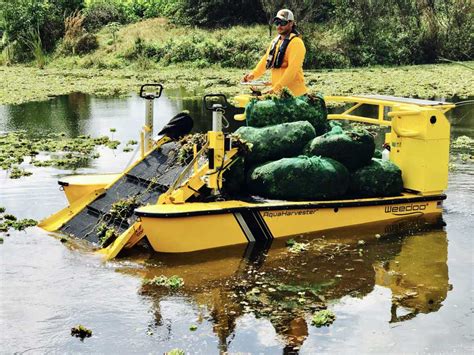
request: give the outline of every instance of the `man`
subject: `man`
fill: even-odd
[[[272,42],[266,52],[252,72],[245,75],[242,81],[247,82],[257,79],[263,75],[267,69],[271,69],[271,79],[272,89],[267,93],[278,93],[286,86],[294,96],[300,96],[306,94],[308,90],[305,85],[302,67],[306,51],[304,44],[295,28],[293,13],[287,9],[281,9],[273,20],[273,22],[277,27],[278,36]]]

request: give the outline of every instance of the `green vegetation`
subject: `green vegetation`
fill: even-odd
[[[76,69],[81,65],[70,62],[71,66],[67,65],[55,67],[51,64],[42,70],[23,66],[0,67],[0,75],[3,80],[0,89],[0,104],[17,104],[30,101],[46,100],[53,96],[79,92],[101,96],[127,95],[132,91],[138,92],[140,85],[144,82],[160,82],[168,89],[186,87],[189,91],[200,90],[204,93],[216,92],[232,95],[248,91],[238,84],[243,74],[243,70],[215,67],[201,69],[174,66],[148,70],[91,68]],[[307,84],[312,92],[321,92],[325,95],[352,95],[357,93],[393,95],[407,97],[431,98],[456,96],[462,99],[474,95],[474,77],[470,68],[456,64],[441,64],[385,68],[381,67],[326,71],[305,71]],[[474,67],[474,61],[466,64]],[[85,56],[77,59],[82,60],[89,57]],[[97,57],[97,62],[102,61]]]
[[[18,179],[24,176],[29,176],[33,174],[32,172],[24,170],[25,169],[20,168],[17,166],[13,166],[10,172],[10,176],[9,174],[10,179]]]
[[[309,243],[296,242],[294,239],[290,239],[286,241],[286,245],[289,249],[290,252],[295,253],[300,253],[300,252],[308,250],[309,246]]]
[[[92,331],[84,326],[82,325],[78,325],[76,326],[71,328],[71,336],[74,336],[79,338],[82,340],[85,338],[91,337],[92,335]]]
[[[1,0],[0,29],[3,34],[3,63],[20,62],[32,59],[36,52],[28,47],[26,38],[33,30],[38,33],[40,49],[54,57],[89,52],[96,48],[98,39],[106,37],[105,46],[115,61],[131,61],[144,68],[157,63],[164,65],[175,63],[192,62],[201,67],[216,63],[228,67],[247,67],[261,55],[271,36],[275,34],[266,24],[283,4],[277,1],[187,0],[49,0],[28,1],[16,0]],[[471,60],[474,56],[474,13],[472,0],[437,0],[422,2],[416,0],[380,2],[365,0],[322,0],[317,2],[305,0],[286,3],[293,11],[307,47],[306,68],[340,68],[352,66],[391,65],[433,63],[443,60]],[[135,25],[150,20],[155,24],[161,20],[157,36],[151,37],[138,31],[132,38],[126,39],[120,26]],[[128,43],[125,49],[117,42]],[[75,45],[82,42],[80,51]],[[191,28],[187,26],[197,26],[202,29]]]
[[[174,275],[170,277],[169,278],[163,275],[159,275],[161,276],[157,276],[152,279],[144,279],[143,284],[145,286],[147,285],[165,287],[171,289],[176,289],[180,288],[185,285],[184,284],[184,280],[178,276]]]
[[[317,327],[328,326],[334,322],[335,318],[336,318],[334,313],[330,310],[325,309],[327,310],[322,310],[314,313],[311,322],[312,325]]]
[[[115,141],[106,136],[95,138],[88,136],[79,136],[75,138],[67,138],[64,133],[52,133],[31,138],[24,132],[20,131],[0,134],[0,168],[6,170],[10,170],[9,178],[14,179],[33,174],[17,166],[24,162],[25,158],[29,157],[29,163],[34,166],[39,167],[53,166],[64,168],[75,168],[80,166],[89,160],[98,158],[99,154],[95,152],[95,148],[100,145],[106,146],[114,150],[121,142]]]
[[[467,153],[474,153],[474,139],[470,137],[464,135],[457,138],[451,143],[451,147],[455,149],[457,149]]]
[[[38,221],[31,219],[23,219],[19,220],[16,216],[9,214],[5,214],[5,208],[0,206],[0,232],[7,232],[11,229],[20,231],[25,229],[29,227],[36,226]]]
[[[111,244],[118,236],[118,233],[114,227],[110,227],[105,223],[103,222],[98,225],[96,230],[97,232],[97,236],[99,239],[99,243],[100,247],[104,248]]]
[[[230,94],[245,91],[237,85],[245,70],[251,70],[276,32],[273,27],[271,35],[266,24],[279,6],[276,2],[263,2],[245,1],[249,6],[237,6],[236,2],[228,0],[63,0],[13,1],[0,0],[0,32],[3,36],[0,46],[0,75],[3,79],[0,91],[0,104],[19,103],[34,100],[44,100],[51,96],[79,92],[101,96],[124,95],[137,90],[140,83],[154,81],[163,83],[167,89],[179,87]],[[473,59],[474,55],[474,39],[472,2],[465,0],[433,1],[423,7],[415,0],[382,3],[362,0],[348,7],[347,0],[324,0],[318,3],[305,1],[291,3],[307,48],[305,71],[307,82],[312,92],[321,92],[326,95],[364,93],[373,93],[426,98],[456,96],[463,98],[474,95],[473,62],[455,63],[441,65],[405,66],[394,68],[373,67],[361,69],[326,70],[330,68],[346,68],[353,66],[396,65]],[[35,67],[12,65],[32,61]]]
[[[168,355],[185,355],[185,351],[181,349],[177,348],[171,350],[166,353]]]

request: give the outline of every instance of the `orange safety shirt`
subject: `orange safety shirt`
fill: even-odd
[[[271,81],[273,91],[278,92],[284,87],[286,87],[291,91],[294,96],[300,96],[306,94],[308,90],[305,84],[304,79],[303,71],[302,67],[306,51],[304,44],[301,38],[295,36],[289,43],[285,53],[281,67],[271,69]],[[255,79],[257,79],[265,73],[267,58],[271,49],[272,45],[271,43],[265,54],[256,66],[252,73]],[[275,55],[276,55],[283,41],[281,36],[276,46]]]

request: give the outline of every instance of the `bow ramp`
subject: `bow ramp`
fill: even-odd
[[[99,189],[80,199],[73,202],[67,207],[42,222],[40,226],[49,231],[56,231],[103,246],[108,246],[106,234],[109,230],[109,236],[120,236],[136,224],[137,217],[134,212],[134,208],[140,206],[148,204],[155,204],[162,193],[166,192],[185,168],[177,163],[177,145],[173,141],[159,146],[120,175],[117,179],[104,189]]]

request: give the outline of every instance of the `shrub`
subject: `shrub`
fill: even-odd
[[[219,64],[225,67],[229,67],[248,68],[256,64],[261,55],[264,53],[268,40],[257,27],[251,28],[235,27],[231,29],[209,32],[210,31],[196,30],[188,35],[180,37],[172,37],[164,41],[151,43],[145,41],[138,37],[131,48],[124,55],[126,59],[136,59],[142,56],[149,58],[164,65],[190,62],[193,65],[201,68],[213,64]]]
[[[72,54],[83,54],[88,53],[98,48],[98,44],[97,37],[94,35],[85,31],[83,27],[83,23],[85,19],[85,15],[78,11],[76,11],[64,20],[65,28],[65,34],[62,43],[58,47],[59,52],[67,55]]]
[[[178,23],[194,25],[204,27],[227,27],[233,25],[237,25],[257,23],[261,23],[266,22],[265,14],[259,1],[249,0],[181,0],[180,5],[175,8],[174,19]]]
[[[90,1],[84,11],[85,17],[85,22],[84,24],[87,30],[91,31],[95,31],[108,24],[114,22],[123,24],[129,22],[129,19],[127,18],[123,3],[119,1],[115,0],[93,0],[95,1]]]
[[[4,32],[3,37],[6,45],[16,42],[15,55],[15,60],[24,60],[32,58],[33,54],[28,47],[27,40],[30,36],[31,32],[35,31],[39,34],[43,50],[48,51],[52,50],[57,42],[64,35],[63,16],[69,14],[82,7],[83,0],[38,0],[34,1],[12,0],[7,1],[3,0],[0,4],[1,11],[0,14],[1,17],[0,22]]]
[[[129,0],[125,1],[121,0],[88,0],[86,8],[86,28],[89,30],[97,30],[106,25],[113,22],[123,24],[137,21],[141,19],[163,16],[171,16],[181,7],[181,0]]]
[[[335,0],[337,16],[343,35],[343,48],[351,61],[351,65],[358,66],[377,64],[405,64],[432,63],[444,56],[452,60],[461,60],[472,59],[474,55],[474,6],[471,0],[433,0],[428,2],[411,0],[392,2],[365,0],[354,1],[350,0]]]
[[[99,45],[98,42],[96,35],[89,33],[85,33],[80,37],[79,37],[75,45],[75,53],[78,54],[85,54],[91,52],[96,49],[97,49]]]

